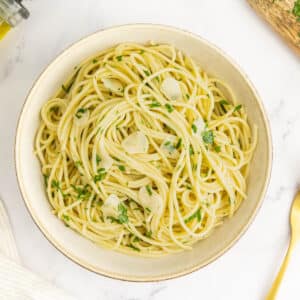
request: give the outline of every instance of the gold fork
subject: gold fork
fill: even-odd
[[[266,300],[273,300],[275,299],[280,286],[280,284],[282,280],[290,259],[292,251],[294,248],[296,244],[300,239],[300,191],[298,191],[295,197],[291,208],[290,215],[290,219],[291,235],[290,242],[287,253],[283,262],[276,278],[266,298]]]

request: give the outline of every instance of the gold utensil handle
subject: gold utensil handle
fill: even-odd
[[[271,289],[268,294],[266,298],[266,300],[272,300],[276,299],[276,296],[280,286],[282,280],[285,272],[287,268],[291,255],[292,251],[294,248],[295,243],[291,240],[289,247],[283,262],[275,280],[274,281]]]
[[[294,49],[299,56],[300,54],[300,23],[296,16],[293,15],[292,11],[294,6],[295,0],[247,0],[251,7],[260,15],[279,33],[292,49]]]

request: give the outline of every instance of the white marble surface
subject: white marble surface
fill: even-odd
[[[300,140],[299,136],[300,122],[300,60],[282,42],[265,23],[258,18],[243,0],[224,0],[220,1],[202,0],[130,0],[126,1],[114,0],[105,1],[97,0],[41,0],[25,2],[31,12],[31,18],[9,34],[0,44],[0,96],[1,100],[0,123],[0,194],[8,208],[17,242],[24,264],[29,268],[65,289],[82,300],[149,299],[181,299],[246,300],[263,299],[269,287],[284,254],[288,241],[288,214],[292,198],[300,182]],[[187,29],[201,35],[219,46],[237,61],[249,76],[257,88],[263,100],[271,122],[274,150],[274,160],[272,177],[266,199],[255,221],[241,240],[228,252],[215,262],[205,268],[185,277],[165,282],[147,284],[122,282],[106,278],[92,273],[76,265],[61,254],[48,242],[34,224],[24,205],[18,189],[14,171],[13,152],[15,129],[19,112],[30,87],[39,74],[54,57],[73,42],[90,33],[108,26],[134,22],[144,22],[168,24]],[[295,253],[291,264],[282,286],[278,299],[291,300],[300,298],[300,246]]]

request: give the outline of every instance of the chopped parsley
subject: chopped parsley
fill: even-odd
[[[140,249],[136,247],[132,244],[128,244],[127,247],[131,248],[135,251],[141,252],[140,251]]]
[[[69,222],[71,218],[67,215],[63,214],[62,216],[64,220],[68,222],[68,220]]]
[[[69,85],[69,86],[66,87],[63,83],[61,87],[62,89],[66,94],[69,93],[70,90],[73,85],[78,74],[81,68],[78,68],[78,69],[75,73],[73,77],[73,79]]]
[[[135,236],[133,240],[133,242],[137,242],[140,241],[140,238],[136,236]]]
[[[155,101],[154,101],[150,104],[150,108],[160,107],[161,105],[159,102]]]
[[[118,167],[120,171],[125,171],[125,166],[121,165],[118,166]]]
[[[205,130],[207,131],[203,131],[202,134],[202,138],[204,143],[209,144],[213,144],[214,140],[214,138],[213,131],[211,130]]]
[[[218,154],[221,150],[221,147],[218,145],[215,146],[215,150]]]
[[[105,172],[105,168],[101,168],[97,170],[97,173],[94,177],[94,182],[96,183],[103,180],[105,177],[107,173]]]
[[[239,111],[242,107],[241,103],[240,105],[238,105],[234,108],[234,112]]]
[[[190,97],[187,93],[186,95],[186,98],[189,99],[190,99]]]
[[[167,103],[166,105],[165,103],[165,106],[168,112],[171,113],[173,112],[174,108],[171,104]]]
[[[202,218],[201,214],[201,210],[199,208],[197,211],[186,219],[185,218],[185,223],[187,223],[191,221],[196,218],[198,222],[200,222]]]
[[[181,146],[182,142],[182,138],[179,138],[179,139],[175,147],[177,149],[179,149]]]
[[[294,4],[294,6],[292,12],[293,13],[295,17],[299,17],[297,19],[298,22],[300,22],[300,0],[296,0]]]
[[[60,184],[60,182],[56,180],[52,180],[51,185],[52,187],[59,191],[61,189]]]
[[[82,162],[80,161],[76,161],[75,164],[76,167],[79,168],[79,166],[82,166]]]
[[[88,198],[91,194],[88,189],[88,184],[87,184],[83,187],[78,187],[74,185],[71,185],[71,186],[75,191],[77,194],[77,199],[81,199],[83,200]]]
[[[192,186],[190,184],[186,184],[186,188],[190,190],[192,190]]]
[[[229,105],[228,101],[224,99],[219,102],[221,105]]]
[[[79,120],[87,110],[86,108],[81,108],[79,109],[78,109],[75,115]]]
[[[151,231],[146,231],[145,236],[149,238],[153,237],[152,236],[152,231],[150,230]]]
[[[147,70],[144,70],[144,72],[146,76],[150,76],[151,73]]]
[[[99,155],[97,153],[96,156],[96,164],[98,165],[101,161],[101,159]]]
[[[116,57],[116,58],[119,62],[122,61],[123,56],[121,55],[119,56]]]
[[[150,213],[151,213],[151,209],[147,207],[146,206],[146,211]]]
[[[98,62],[98,60],[97,59],[93,59],[93,61],[92,61],[94,64]]]
[[[194,124],[193,123],[191,127],[193,132],[196,133],[197,133],[197,126]]]
[[[141,50],[140,53],[140,54],[144,54],[145,52],[145,50]]]
[[[219,102],[223,111],[226,113],[227,109],[226,111],[225,105],[229,105],[228,101],[224,99]]]
[[[120,224],[128,223],[128,220],[127,209],[121,202],[118,206],[119,216],[118,215],[118,220]]]
[[[152,194],[152,188],[148,185],[146,185],[146,189],[149,195],[151,196]]]
[[[172,154],[175,149],[174,145],[170,142],[172,141],[168,141],[164,143],[164,145],[166,148],[166,150],[170,153],[168,154]]]

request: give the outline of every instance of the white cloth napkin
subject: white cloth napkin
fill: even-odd
[[[34,274],[21,266],[21,261],[17,250],[16,245],[5,209],[1,199],[0,201],[0,300],[75,300],[75,299],[45,280]]]

